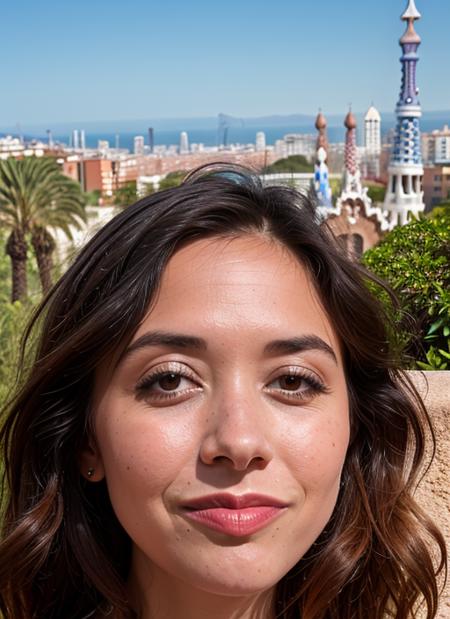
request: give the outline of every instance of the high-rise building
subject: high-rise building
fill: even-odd
[[[107,140],[98,140],[98,143],[97,148],[102,154],[106,154],[110,147],[109,141]]]
[[[80,132],[80,140],[79,145],[82,150],[85,150],[86,148],[85,131],[83,128]]]
[[[369,109],[364,120],[364,146],[365,146],[363,159],[364,177],[379,178],[380,174],[381,137],[381,117],[377,109],[372,105]]]
[[[180,149],[180,154],[185,154],[189,152],[189,142],[188,133],[184,131],[180,133],[180,144],[179,151]]]
[[[149,127],[148,129],[149,147],[150,153],[153,153],[154,151],[154,131],[153,127]]]
[[[134,139],[134,154],[137,155],[144,155],[144,137],[142,136],[135,136]]]
[[[364,125],[365,147],[368,152],[378,155],[381,153],[381,117],[377,109],[372,105],[369,109],[364,120]]]
[[[450,129],[448,125],[444,125],[442,129],[433,131],[430,133],[422,133],[422,149],[424,161],[425,164],[445,163],[446,164],[450,163]]]
[[[264,131],[260,131],[256,133],[256,151],[264,151],[266,148],[266,137]]]
[[[388,169],[389,176],[384,206],[389,214],[389,228],[407,223],[410,214],[417,215],[425,209],[422,186],[423,169],[421,151],[421,141],[419,120],[422,114],[419,99],[419,90],[416,84],[416,71],[418,59],[418,49],[422,40],[415,30],[414,22],[422,17],[412,0],[408,0],[408,5],[401,19],[407,22],[407,28],[400,41],[403,53],[401,58],[402,68],[402,80],[400,96],[396,109],[397,123],[394,144]]]
[[[72,132],[72,146],[74,149],[78,149],[79,147],[79,133],[77,129],[74,129]]]

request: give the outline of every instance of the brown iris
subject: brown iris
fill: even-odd
[[[170,391],[175,389],[179,387],[181,379],[180,374],[172,373],[167,373],[158,379],[158,383],[162,390],[166,391]]]
[[[298,390],[301,386],[304,381],[304,378],[300,376],[286,375],[279,378],[279,382],[280,386],[283,390],[294,391]]]

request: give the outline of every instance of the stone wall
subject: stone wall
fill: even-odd
[[[410,375],[424,400],[433,422],[436,439],[436,455],[431,467],[417,489],[416,498],[421,506],[432,518],[440,528],[446,539],[448,552],[450,552],[450,371],[446,372],[410,372]],[[439,619],[450,619],[450,583],[448,583],[441,600]]]

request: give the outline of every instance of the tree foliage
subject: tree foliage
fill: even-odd
[[[12,301],[26,299],[27,287],[26,273],[28,257],[28,247],[27,238],[29,235],[36,257],[43,291],[50,289],[53,265],[52,257],[55,247],[54,230],[59,229],[72,240],[72,229],[81,227],[86,218],[85,209],[85,198],[78,183],[62,174],[60,167],[52,157],[37,158],[33,156],[18,160],[13,157],[0,161],[0,221],[3,230],[9,230],[9,237],[6,244],[6,250],[11,259],[12,267]]]
[[[161,180],[159,186],[159,190],[163,190],[179,186],[182,182],[187,173],[185,170],[180,170],[178,171],[170,172]]]
[[[130,181],[121,186],[115,190],[113,197],[113,203],[121,207],[125,207],[129,206],[137,201],[138,197],[137,192],[137,185],[136,181]]]
[[[368,189],[368,196],[372,201],[374,203],[383,203],[385,198],[386,190],[386,186],[379,184],[368,183],[366,186]]]
[[[0,236],[0,345],[2,353],[0,357],[0,410],[4,404],[14,384],[16,378],[18,357],[21,337],[34,306],[32,298],[36,304],[40,298],[38,270],[34,259],[29,259],[27,267],[31,296],[24,303],[17,301],[13,303],[10,300],[11,278],[11,271],[8,258],[5,252],[5,239]]]
[[[286,158],[278,160],[264,169],[262,173],[265,174],[292,173],[311,173],[315,170],[313,165],[304,155],[293,155]]]
[[[93,190],[84,194],[86,203],[89,206],[98,206],[101,198],[102,198],[102,193],[100,189],[95,189]]]
[[[427,370],[450,369],[450,214],[439,214],[434,217],[415,220],[404,226],[395,228],[378,246],[366,252],[363,257],[364,264],[373,272],[386,281],[397,294],[400,304],[400,309],[396,317],[398,332],[398,340],[404,344],[406,357],[412,359],[411,366]]]

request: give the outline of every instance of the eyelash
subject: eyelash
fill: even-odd
[[[300,378],[307,384],[307,388],[301,391],[293,392],[280,388],[276,391],[279,393],[282,392],[284,398],[291,400],[303,401],[311,399],[317,395],[327,393],[329,392],[329,390],[316,374],[309,371],[303,368],[293,367],[289,367],[286,372],[278,375],[270,384],[272,384],[286,377],[295,377]]]
[[[198,390],[199,386],[193,374],[188,371],[185,367],[177,364],[171,364],[170,366],[156,370],[145,376],[137,383],[135,390],[138,399],[149,399],[149,394],[154,399],[161,401],[168,401]],[[154,394],[149,393],[152,387],[158,383],[161,379],[170,375],[174,375],[191,381],[197,385],[194,388],[185,390],[182,392],[178,391]]]
[[[137,384],[135,388],[135,393],[138,400],[144,399],[151,400],[155,402],[169,402],[178,398],[181,402],[183,397],[192,393],[198,391],[200,387],[193,373],[189,372],[184,365],[172,364],[164,368],[158,369],[144,376]],[[293,367],[288,367],[284,373],[280,374],[269,383],[266,388],[271,395],[281,395],[283,399],[293,401],[307,401],[321,394],[328,393],[329,390],[316,374],[309,371],[303,368]],[[181,391],[169,391],[165,393],[151,393],[151,390],[161,379],[170,375],[189,380],[196,385],[192,388]],[[270,388],[270,385],[286,377],[297,377],[302,379],[306,383],[307,387],[301,391],[294,392],[280,388]]]

